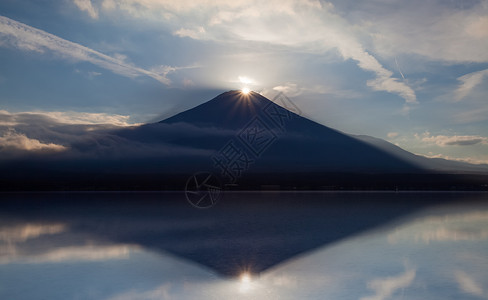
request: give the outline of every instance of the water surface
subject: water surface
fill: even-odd
[[[196,209],[189,205],[181,193],[26,193],[2,194],[0,204],[0,299],[278,299],[486,299],[488,295],[488,194],[478,193],[407,193],[253,192],[226,193],[216,206],[204,210]],[[239,274],[250,273],[250,280],[241,280]]]

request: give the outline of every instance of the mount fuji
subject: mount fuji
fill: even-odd
[[[415,155],[385,141],[371,137],[349,135],[325,126],[301,116],[300,110],[286,97],[282,96],[272,101],[255,92],[245,94],[240,91],[229,91],[193,108],[158,122],[127,128],[97,131],[69,143],[66,151],[55,155],[22,157],[7,163],[1,163],[3,189],[42,189],[141,190],[182,189],[188,177],[197,172],[209,172],[217,175],[224,184],[242,189],[430,189],[486,189],[488,167],[438,159],[431,159]]]

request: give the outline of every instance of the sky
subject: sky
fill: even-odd
[[[61,150],[66,146],[46,137],[40,141],[28,126],[19,127],[19,119],[44,117],[61,124],[104,124],[110,126],[123,126],[158,121],[211,99],[223,92],[247,87],[270,98],[282,91],[298,106],[305,117],[347,133],[368,135],[384,139],[416,154],[479,163],[488,163],[488,103],[485,95],[488,89],[488,1],[463,0],[402,1],[398,0],[340,1],[287,0],[274,1],[120,0],[92,0],[26,1],[1,0],[0,8],[0,143],[30,151]]]

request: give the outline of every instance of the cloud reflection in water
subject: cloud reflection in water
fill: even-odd
[[[319,299],[351,299],[372,300],[395,299],[432,299],[461,298],[486,299],[488,295],[488,205],[482,202],[474,204],[456,204],[431,207],[406,218],[297,256],[259,274],[253,274],[245,280],[224,278],[203,266],[162,251],[155,252],[140,245],[114,242],[73,230],[68,224],[43,222],[3,221],[0,227],[0,299],[31,299],[41,295],[51,299],[71,299],[75,298],[98,299]]]

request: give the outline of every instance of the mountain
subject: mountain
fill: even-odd
[[[230,130],[233,135],[225,135],[225,138],[215,138],[210,134],[196,141],[194,136],[182,137],[172,140],[172,143],[184,146],[204,146],[217,152],[231,140],[235,140],[235,146],[249,155],[254,162],[250,169],[254,171],[309,172],[366,172],[370,173],[383,172],[391,173],[406,172],[419,172],[420,168],[414,164],[398,158],[383,150],[335,130],[300,116],[278,105],[257,93],[251,92],[247,95],[243,95],[240,91],[229,91],[199,106],[159,122],[159,124],[190,124],[197,127],[212,129],[216,132]]]
[[[441,172],[456,173],[486,173],[488,170],[488,165],[477,165],[459,161],[455,161],[438,158],[429,158],[422,156],[413,154],[399,147],[384,140],[364,135],[351,135],[352,137],[372,145],[389,153],[397,157],[410,162],[418,166],[420,166],[425,170],[436,172],[443,171]]]
[[[183,189],[187,179],[194,173],[207,172],[218,176],[221,183],[227,186],[248,189],[277,188],[296,189],[485,189],[487,168],[442,160],[435,160],[417,156],[382,140],[364,136],[350,136],[300,116],[300,111],[291,103],[284,102],[279,105],[255,92],[244,94],[240,91],[228,91],[209,101],[156,123],[114,130],[90,131],[89,135],[77,139],[69,145],[69,150],[56,155],[27,157],[0,164],[2,189],[129,189],[133,190],[150,189]]]

